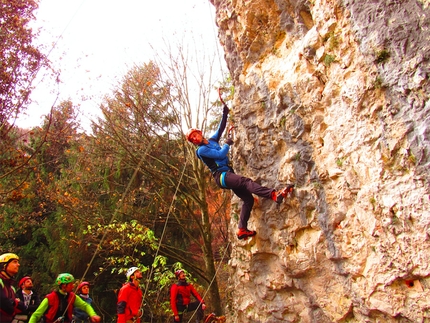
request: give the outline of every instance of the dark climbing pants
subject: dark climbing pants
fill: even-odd
[[[269,188],[262,186],[248,178],[238,175],[232,172],[226,172],[224,179],[225,187],[221,185],[220,178],[222,176],[222,172],[215,172],[213,175],[216,182],[219,187],[231,189],[243,202],[238,227],[241,228],[247,229],[247,224],[250,217],[251,211],[254,204],[254,198],[252,194],[262,197],[271,199],[274,189]]]
[[[196,321],[196,322],[200,322],[203,319],[204,313],[200,302],[196,301],[197,302],[192,302],[186,306],[187,305],[181,305],[177,304],[177,308],[179,313],[179,321],[175,321],[173,317],[173,322],[175,323],[182,322],[183,314],[185,312],[189,312],[196,311],[195,317]]]

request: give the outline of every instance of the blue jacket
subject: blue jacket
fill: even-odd
[[[73,309],[73,313],[75,323],[89,322],[89,315],[84,311],[76,307],[76,308]],[[84,295],[80,294],[79,296],[87,303],[90,305],[92,305],[92,300],[88,295]]]
[[[227,122],[228,115],[228,111],[224,111],[221,121],[215,133],[208,139],[209,143],[200,145],[196,152],[197,155],[213,173],[217,171],[222,172],[231,170],[229,163],[228,153],[230,148],[229,145],[225,144],[221,147],[219,141],[225,129]]]

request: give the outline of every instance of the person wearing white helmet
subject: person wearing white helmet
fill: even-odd
[[[126,271],[127,282],[121,288],[118,294],[117,309],[117,323],[124,323],[133,322],[140,323],[141,309],[143,294],[139,287],[140,281],[143,277],[142,273],[138,267],[131,267]]]
[[[18,312],[24,311],[25,307],[24,303],[17,298],[15,292],[13,285],[15,281],[15,277],[18,273],[20,265],[19,262],[19,258],[16,254],[12,253],[6,253],[1,255],[0,256],[0,323],[10,323]]]

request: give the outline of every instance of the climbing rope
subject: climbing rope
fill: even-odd
[[[155,256],[154,257],[154,261],[156,260],[165,234],[169,218],[175,202],[177,193],[179,190],[180,185],[182,181],[186,168],[188,162],[186,160],[179,180],[174,193],[166,218],[162,233],[157,247]],[[143,315],[143,306],[149,288],[149,284],[154,270],[154,266],[152,265],[151,264],[151,269],[147,277],[147,281],[141,303],[140,308],[142,309],[140,317],[144,316]]]
[[[129,181],[125,190],[122,195],[122,197],[118,206],[115,210],[110,220],[108,225],[112,224],[119,210],[122,206],[133,182],[144,160],[153,144],[155,140],[154,136],[151,141],[147,146],[147,148],[135,169]],[[99,250],[101,250],[102,243],[104,242],[108,233],[106,229],[98,244],[94,252],[92,257],[87,265],[87,267],[80,281],[84,281],[87,274]],[[62,317],[65,317],[68,309],[71,304],[69,302],[63,313]],[[78,286],[74,292],[76,294]]]
[[[208,287],[203,295],[202,299],[205,299],[206,296],[217,275],[218,271],[220,270],[221,266],[222,265],[227,252],[230,245],[230,241],[229,241],[224,251],[223,256],[221,259],[213,277],[212,278]],[[196,313],[196,311],[194,311],[194,312],[187,323],[191,322],[192,319]],[[201,302],[199,305],[200,308],[201,304]]]

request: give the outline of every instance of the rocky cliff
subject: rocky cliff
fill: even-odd
[[[280,188],[291,181],[297,185],[294,196],[280,206],[268,200],[258,200],[252,214],[249,228],[257,230],[257,236],[250,240],[238,241],[234,234],[237,228],[237,217],[232,216],[231,229],[232,251],[230,263],[232,270],[227,311],[229,322],[430,322],[430,191],[429,187],[430,141],[429,61],[430,57],[430,12],[428,0],[210,0],[216,8],[216,22],[219,28],[219,39],[225,50],[227,63],[235,85],[233,116],[236,128],[233,162],[238,173],[250,177],[267,186]],[[238,213],[239,201],[233,198],[233,214]]]

